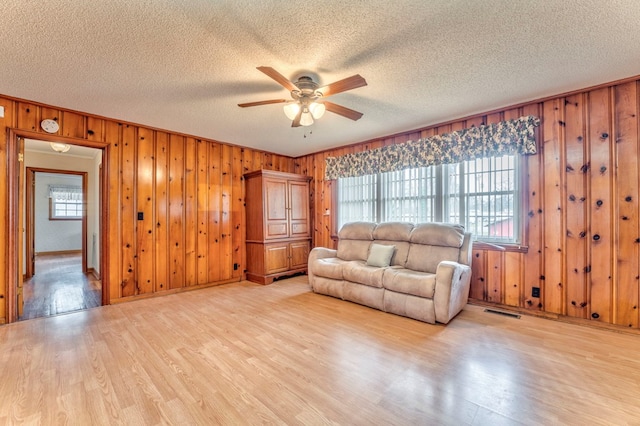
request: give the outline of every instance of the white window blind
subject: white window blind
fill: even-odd
[[[422,222],[446,222],[463,224],[467,230],[473,233],[475,239],[493,242],[519,243],[518,226],[518,202],[517,155],[477,159],[455,164],[416,168],[359,177],[338,178],[338,227],[348,222],[361,220],[377,222],[402,221],[417,223]]]
[[[378,187],[377,183],[378,179],[378,175],[367,175],[345,179],[338,180],[339,208],[339,219],[340,223],[344,223],[356,221],[366,221],[377,222],[379,217],[377,202],[378,198]]]

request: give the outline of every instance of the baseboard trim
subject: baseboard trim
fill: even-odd
[[[488,302],[477,299],[469,299],[467,304],[485,308],[497,308],[508,312],[547,319],[565,323],[601,329],[627,334],[640,335],[640,329],[625,327],[625,326],[579,318],[571,317],[564,315],[535,310],[536,311],[495,303]]]
[[[95,279],[96,280],[101,280],[101,278],[99,272],[94,269],[96,268],[87,268],[87,274],[91,274]]]

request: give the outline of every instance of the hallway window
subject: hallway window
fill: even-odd
[[[49,220],[78,220],[82,218],[83,214],[83,196],[81,187],[67,186],[50,186],[49,190],[50,198]]]

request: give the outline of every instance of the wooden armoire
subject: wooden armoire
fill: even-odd
[[[246,224],[247,280],[263,284],[271,284],[275,278],[301,272],[306,272],[308,256],[311,245],[311,227],[309,201],[309,183],[311,178],[306,176],[275,171],[259,170],[244,175],[245,182]]]

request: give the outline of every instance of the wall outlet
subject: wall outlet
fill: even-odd
[[[540,296],[540,288],[538,287],[532,287],[532,293],[531,297],[535,298],[539,298]]]

